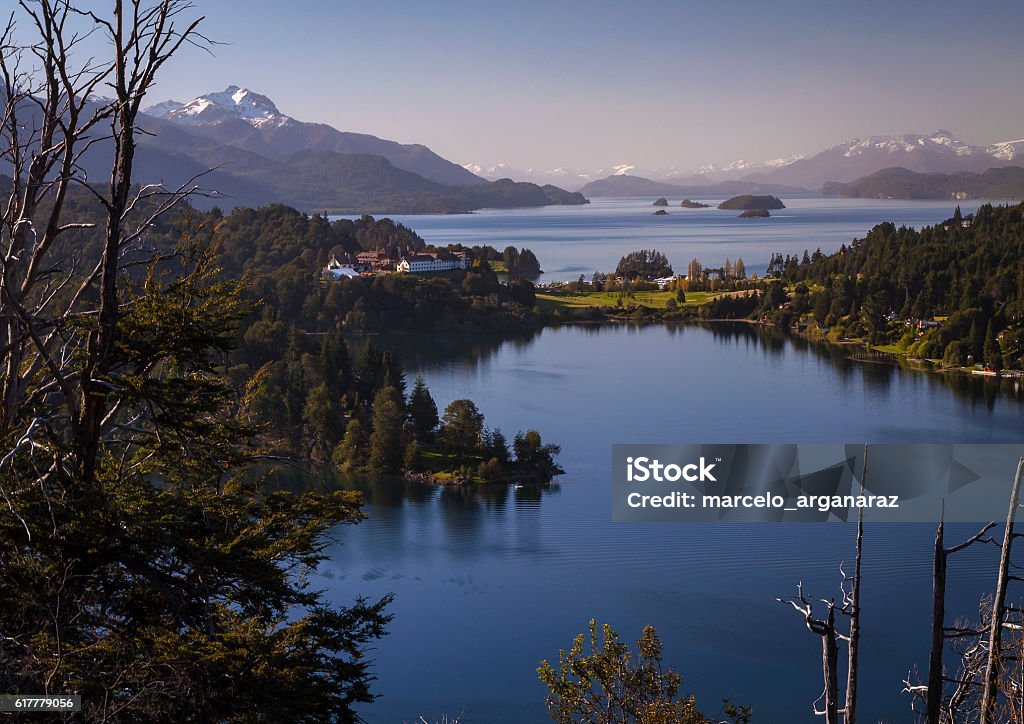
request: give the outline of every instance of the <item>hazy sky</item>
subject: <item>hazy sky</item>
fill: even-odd
[[[1023,44],[1024,4],[1013,0],[776,0],[516,1],[350,2],[346,0],[195,0],[208,36],[225,43],[209,55],[190,49],[166,67],[150,100],[183,100],[236,83],[271,97],[286,115],[405,142],[422,142],[456,163],[506,163],[520,168],[568,166],[603,167],[621,163],[690,169],[711,161],[758,160],[817,151],[855,136],[948,130],[975,145],[1024,138]]]

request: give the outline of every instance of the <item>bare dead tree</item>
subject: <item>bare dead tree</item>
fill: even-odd
[[[162,66],[185,44],[205,44],[197,28],[202,19],[180,20],[193,6],[188,0],[115,0],[109,17],[79,8],[67,0],[19,0],[0,33],[0,91],[3,95],[0,159],[11,174],[11,189],[0,213],[0,437],[17,442],[19,454],[28,451],[39,437],[24,433],[42,428],[71,431],[58,437],[71,448],[52,452],[44,477],[67,473],[85,484],[93,478],[100,439],[111,429],[118,387],[109,375],[119,312],[119,282],[127,256],[139,248],[155,218],[181,202],[196,187],[192,184],[171,190],[156,186],[133,187],[132,176],[141,104]],[[104,227],[99,253],[82,268],[82,255],[53,255],[54,243],[69,230]],[[67,198],[74,188],[83,189],[102,209],[103,224],[68,218]],[[88,180],[81,164],[87,153],[105,153],[112,146],[108,181]],[[102,38],[112,51],[103,62],[84,55],[86,45]],[[34,39],[21,44],[19,29]]]
[[[0,568],[5,583],[19,590],[30,588],[10,572],[9,562],[30,557],[43,540],[68,547],[68,568],[53,575],[46,595],[36,599],[49,613],[40,623],[56,640],[55,653],[40,654],[21,622],[1,617],[0,640],[18,651],[19,660],[49,671],[48,684],[62,666],[68,628],[84,604],[60,582],[81,574],[70,567],[85,557],[74,540],[59,539],[55,500],[64,504],[94,496],[98,449],[132,420],[123,413],[130,403],[113,364],[124,293],[125,267],[142,251],[148,229],[161,215],[185,200],[195,184],[172,189],[132,184],[140,107],[159,70],[184,44],[206,44],[197,27],[203,18],[181,20],[194,6],[187,0],[113,0],[108,15],[84,9],[69,0],[17,0],[0,24],[0,172],[11,180],[0,179],[4,197],[0,202],[0,496],[24,532],[24,539],[8,542]],[[41,491],[51,513],[28,519],[17,512],[30,491]],[[75,230],[95,230],[99,244],[74,249],[62,242]],[[109,161],[109,178],[89,179],[85,171],[87,156]],[[101,60],[86,51],[106,47]]]
[[[978,542],[992,542],[984,535],[997,524],[991,521],[973,536],[957,545],[947,548],[944,543],[944,512],[936,529],[933,559],[933,599],[931,625],[931,639],[928,676],[924,694],[925,715],[927,724],[938,724],[943,721],[944,713],[948,717],[944,721],[953,721],[948,716],[948,708],[944,703],[943,695],[945,679],[945,673],[943,665],[944,645],[946,638],[976,635],[981,632],[977,628],[958,625],[947,628],[945,624],[945,599],[948,557]]]
[[[980,603],[978,623],[972,623],[964,619],[957,619],[951,626],[943,628],[942,643],[949,642],[942,650],[949,649],[960,659],[956,675],[951,675],[941,668],[939,673],[940,701],[937,709],[919,708],[928,706],[929,684],[934,669],[929,670],[929,683],[920,683],[916,676],[908,675],[904,680],[904,691],[913,697],[912,710],[922,713],[927,721],[936,712],[940,724],[957,724],[961,722],[977,721],[980,715],[981,684],[988,648],[982,634],[987,630],[987,618],[991,610],[991,597],[984,597]],[[951,687],[948,697],[940,687]]]
[[[824,687],[822,695],[812,704],[814,715],[824,717],[826,724],[838,724],[840,714],[845,713],[839,707],[838,680],[838,644],[839,640],[848,641],[848,637],[837,632],[835,619],[836,609],[834,601],[821,599],[826,608],[826,617],[815,619],[812,602],[804,595],[802,582],[797,585],[797,594],[789,599],[776,598],[779,602],[788,605],[801,614],[808,630],[821,638],[822,650],[822,671]],[[818,708],[818,702],[823,702],[823,708]]]
[[[1024,474],[1024,457],[1020,457],[1011,492],[1000,558],[996,589],[992,604],[992,610],[989,624],[988,647],[984,678],[984,689],[981,710],[981,724],[993,724],[995,720],[998,691],[998,682],[1002,656],[1001,645],[1002,629],[1006,626],[1005,617],[1007,609],[1006,600],[1008,583],[1011,579],[1010,570],[1010,560],[1014,536],[1014,525],[1018,504],[1022,474]]]
[[[828,614],[824,619],[813,619],[812,603],[804,596],[802,583],[798,585],[797,595],[788,599],[775,598],[781,603],[788,604],[803,615],[808,630],[822,637],[824,692],[814,704],[814,715],[825,717],[827,723],[838,722],[841,715],[846,724],[854,724],[856,717],[857,683],[859,668],[860,616],[862,556],[863,552],[863,509],[858,509],[856,536],[854,574],[848,576],[841,563],[839,569],[842,579],[840,585],[842,603],[837,609],[834,600],[820,599],[827,606]],[[838,674],[838,645],[840,641],[847,644],[847,677],[843,706],[839,707]],[[863,495],[867,479],[868,445],[864,445],[860,491]],[[842,634],[837,631],[835,618],[836,612],[849,618],[848,634]],[[824,700],[824,708],[819,710],[816,702]]]
[[[854,572],[848,593],[844,590],[844,608],[848,610],[850,619],[849,630],[847,681],[844,711],[846,724],[855,724],[856,714],[857,685],[859,666],[861,576],[863,541],[863,508],[858,508]],[[864,444],[863,467],[861,478],[860,493],[864,495],[867,472],[868,458],[868,445]]]

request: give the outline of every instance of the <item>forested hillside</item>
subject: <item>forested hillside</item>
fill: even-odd
[[[998,207],[983,205],[971,220],[962,218],[958,209],[947,222],[918,230],[886,223],[874,227],[866,236],[830,255],[804,253],[803,258],[778,256],[772,275],[796,286],[790,302],[780,313],[768,294],[762,314],[808,315],[835,335],[864,336],[877,343],[897,343],[912,356],[942,359],[949,364],[986,363],[995,366],[1021,366],[1021,322],[1024,311],[1024,204]]]

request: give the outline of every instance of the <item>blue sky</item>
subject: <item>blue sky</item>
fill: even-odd
[[[190,49],[166,67],[151,100],[186,99],[236,83],[269,96],[288,115],[406,142],[421,142],[458,163],[507,163],[518,167],[605,166],[621,163],[688,168],[740,159],[760,160],[816,151],[855,136],[947,129],[976,145],[1024,137],[1024,96],[1022,92],[1024,4],[1004,1],[812,0],[669,2],[557,1],[476,2],[441,0],[431,2],[292,0],[196,0],[197,11],[207,16],[203,31],[222,44],[210,55]]]

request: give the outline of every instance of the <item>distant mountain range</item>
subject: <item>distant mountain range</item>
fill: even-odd
[[[933,173],[919,173],[903,168],[889,168],[848,183],[827,183],[822,188],[822,194],[848,197],[894,199],[961,199],[965,198],[1024,199],[1024,168],[1016,166],[989,169],[982,173],[960,172],[951,174]]]
[[[427,179],[446,185],[483,184],[485,180],[446,160],[420,144],[401,144],[369,135],[343,132],[324,124],[302,122],[281,113],[269,98],[244,88],[230,86],[225,91],[201,96],[187,103],[167,101],[145,109],[146,114],[169,121],[214,141],[253,152],[270,159],[281,159],[301,151],[323,151],[347,154],[370,154],[384,157],[396,168],[415,173]]]
[[[308,212],[353,213],[398,213],[463,212],[485,207],[508,207],[587,203],[584,197],[553,186],[506,181],[495,183],[477,176],[419,144],[402,144],[364,134],[346,133],[323,124],[306,123],[282,114],[268,97],[232,85],[224,91],[201,96],[186,103],[167,101],[148,107],[141,119],[133,178],[140,183],[160,183],[172,188],[195,181],[210,195],[194,197],[195,206],[256,206],[279,201]],[[85,177],[102,180],[110,175],[111,142],[97,140],[78,164]],[[32,103],[19,110],[29,121],[34,111]],[[11,173],[0,161],[0,173]]]
[[[593,182],[618,176],[628,176],[690,188],[703,189],[725,181],[743,181],[771,186],[816,190],[827,182],[849,182],[888,168],[899,167],[921,173],[954,173],[963,171],[979,173],[988,169],[1021,163],[1024,158],[1024,139],[979,146],[968,144],[946,130],[926,134],[907,134],[899,136],[875,136],[853,139],[812,155],[802,155],[760,162],[738,161],[721,166],[707,165],[690,172],[671,167],[646,169],[628,164],[593,171],[557,169],[548,172],[531,170],[523,172],[501,165],[485,168],[471,164],[466,167],[487,178],[500,169],[509,177],[518,179],[557,178],[565,188],[582,190],[585,194],[602,195],[593,191]],[[638,191],[642,195],[672,193],[679,191]]]
[[[716,184],[690,185],[674,184],[625,174],[611,176],[586,184],[579,192],[588,197],[633,196],[706,196],[748,194],[758,193],[763,194],[807,193],[806,189],[777,184],[738,180],[720,182]]]
[[[979,173],[990,168],[1011,165],[1024,151],[1024,141],[1006,142],[983,147],[968,144],[946,131],[941,130],[931,134],[910,134],[899,136],[875,136],[863,139],[856,139],[770,171],[750,174],[747,179],[817,188],[827,182],[847,182],[869,175],[886,168],[899,167],[920,173],[953,173],[965,171]]]

